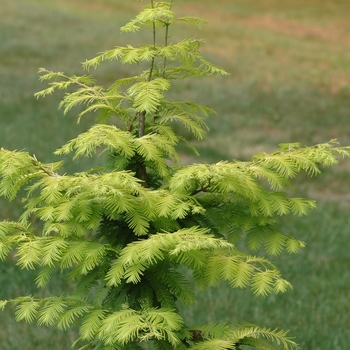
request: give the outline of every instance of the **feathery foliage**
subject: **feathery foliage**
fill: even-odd
[[[60,103],[65,113],[80,105],[79,119],[93,112],[97,114],[97,122],[88,130],[55,151],[56,155],[70,155],[74,158],[105,155],[105,166],[73,174],[64,174],[62,162],[44,164],[24,151],[0,150],[0,194],[10,200],[24,195],[23,213],[17,222],[0,222],[0,259],[5,260],[12,251],[20,268],[38,270],[36,281],[37,288],[47,288],[53,272],[58,268],[74,288],[74,293],[42,298],[32,295],[1,301],[2,309],[8,304],[14,307],[16,320],[66,329],[79,324],[80,336],[74,344],[81,349],[142,349],[142,343],[149,342],[156,349],[241,349],[246,346],[263,350],[299,348],[285,331],[264,328],[249,324],[186,325],[179,312],[177,303],[195,304],[193,288],[206,288],[224,280],[233,288],[249,288],[256,295],[285,292],[292,287],[269,259],[257,254],[258,250],[269,255],[277,255],[284,251],[295,254],[306,244],[279,231],[275,218],[282,215],[305,215],[316,206],[313,200],[290,197],[291,181],[301,170],[312,176],[319,175],[321,167],[337,164],[339,158],[350,156],[349,147],[339,147],[335,141],[310,147],[303,147],[298,144],[282,144],[275,153],[255,155],[250,162],[224,161],[214,164],[198,164],[178,166],[177,146],[184,140],[173,131],[173,123],[182,123],[198,139],[203,139],[207,130],[205,119],[213,110],[190,101],[173,101],[167,97],[173,81],[187,78],[227,74],[224,70],[209,62],[200,53],[201,40],[192,38],[170,43],[170,28],[178,23],[199,26],[206,21],[191,17],[177,17],[173,9],[173,1],[151,2],[132,20],[120,29],[123,33],[151,29],[153,42],[139,47],[116,47],[82,63],[84,69],[97,68],[103,61],[118,61],[122,64],[142,64],[149,67],[136,76],[117,80],[109,87],[98,86],[91,76],[68,76],[63,73],[40,69],[42,81],[50,80],[49,87],[37,93],[36,97],[43,97],[57,90],[68,90]]]

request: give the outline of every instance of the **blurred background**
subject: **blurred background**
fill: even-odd
[[[174,0],[174,11],[180,15],[193,15],[209,20],[202,30],[184,25],[173,30],[171,41],[189,37],[203,38],[202,54],[209,60],[230,72],[230,77],[187,80],[175,86],[172,97],[196,101],[218,111],[207,120],[210,130],[204,143],[191,140],[201,153],[200,158],[182,150],[184,162],[212,162],[236,159],[247,160],[256,153],[274,151],[279,143],[294,142],[310,145],[336,139],[343,145],[350,145],[350,1],[338,0],[323,1],[319,0]],[[119,28],[136,15],[148,2],[132,0],[1,0],[0,11],[0,147],[27,151],[43,161],[56,161],[53,151],[92,125],[95,117],[87,116],[78,124],[74,111],[65,116],[58,106],[62,93],[36,100],[34,93],[48,86],[38,81],[40,67],[77,75],[85,74],[80,63],[113,46],[151,42],[151,33],[120,34]],[[294,290],[284,295],[254,298],[248,290],[231,290],[225,283],[218,289],[199,293],[197,306],[182,310],[188,323],[246,320],[267,327],[289,329],[291,336],[296,336],[302,350],[345,350],[350,345],[350,161],[345,159],[339,166],[327,169],[315,180],[302,175],[295,181],[295,194],[317,199],[319,207],[307,217],[280,219],[283,231],[307,242],[307,247],[296,256],[282,255],[272,259],[294,286]],[[0,313],[0,346],[1,350],[34,349],[68,350],[76,330],[65,332],[15,322],[12,310]],[[23,272],[10,261],[0,264],[0,299],[37,292],[33,285],[34,273]],[[101,65],[97,71],[91,71],[101,85],[138,72],[138,66],[124,66],[113,62]],[[0,219],[16,219],[20,210],[20,201],[10,203],[0,200]],[[65,171],[70,172],[89,167],[91,160],[73,162],[67,157]],[[68,288],[58,274],[52,293]],[[188,138],[192,138],[185,130],[180,130]]]

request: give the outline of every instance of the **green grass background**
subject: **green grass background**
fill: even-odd
[[[211,129],[205,142],[195,143],[201,154],[200,159],[183,152],[183,162],[213,162],[223,159],[249,159],[254,153],[274,151],[280,142],[299,142],[310,145],[336,138],[342,145],[350,145],[349,113],[350,109],[350,2],[339,0],[324,1],[316,0],[207,0],[175,0],[175,12],[206,18],[209,22],[202,31],[184,26],[173,31],[173,39],[192,36],[205,39],[202,50],[205,56],[231,73],[229,78],[186,81],[174,87],[173,97],[195,100],[216,110],[217,114],[208,120]],[[150,33],[120,35],[119,27],[132,17],[147,3],[134,0],[1,0],[0,11],[0,147],[11,149],[25,149],[44,161],[55,161],[54,150],[93,124],[93,117],[88,116],[77,126],[74,112],[64,117],[57,108],[61,95],[57,94],[37,101],[32,95],[46,86],[38,81],[38,67],[73,74],[82,74],[80,62],[116,45],[137,44],[151,37]],[[280,220],[284,231],[306,241],[308,246],[298,255],[282,255],[273,259],[294,287],[293,291],[283,295],[255,299],[248,290],[232,290],[225,285],[198,294],[198,305],[183,310],[185,319],[192,323],[246,320],[263,326],[290,329],[290,334],[296,336],[302,350],[342,350],[350,348],[350,228],[349,205],[350,196],[349,161],[344,161],[337,168],[325,169],[319,178],[309,180],[303,175],[296,182],[296,193],[318,199],[319,208],[306,217],[298,218],[288,217]],[[0,350],[69,349],[75,331],[66,332],[14,322],[12,310],[0,314]],[[36,292],[33,285],[34,274],[20,271],[11,260],[0,266],[0,299]],[[108,63],[95,72],[100,84],[137,72],[137,67]],[[20,210],[20,203],[0,202],[0,219],[15,218]],[[76,163],[66,159],[66,171],[87,167],[84,161]],[[58,275],[51,292],[68,288]]]

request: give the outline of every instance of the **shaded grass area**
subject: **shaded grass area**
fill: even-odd
[[[178,0],[176,9],[182,14],[198,15],[210,21],[201,32],[194,28],[182,27],[173,33],[173,41],[182,36],[204,37],[203,51],[207,57],[231,73],[229,79],[210,79],[187,81],[174,87],[173,97],[194,100],[209,106],[219,112],[208,120],[210,131],[204,143],[193,142],[202,154],[200,158],[194,157],[182,148],[184,162],[202,161],[213,162],[223,159],[249,159],[254,153],[274,151],[280,142],[299,142],[310,145],[336,138],[343,144],[350,144],[350,129],[348,122],[350,107],[350,23],[347,18],[350,8],[350,2],[335,0],[325,2],[300,0],[289,1],[219,0],[212,2]],[[119,34],[119,28],[145,4],[137,1],[105,0],[63,0],[59,2],[34,0],[1,0],[0,20],[0,147],[12,149],[26,149],[45,162],[57,160],[51,152],[86,129],[95,121],[90,115],[77,125],[74,111],[64,117],[57,109],[60,98],[59,94],[38,101],[32,96],[47,85],[38,82],[38,67],[63,71],[69,74],[83,74],[79,63],[99,52],[117,45],[135,44],[151,36],[146,33],[135,36]],[[297,256],[281,256],[273,259],[296,288],[292,292],[263,299],[254,299],[248,291],[233,291],[224,285],[199,294],[197,306],[183,310],[186,319],[195,322],[233,321],[243,319],[269,327],[278,327],[291,330],[291,335],[297,335],[302,350],[346,349],[350,341],[348,330],[350,312],[348,290],[350,275],[348,260],[350,223],[348,218],[349,202],[349,163],[344,163],[340,168],[325,169],[321,178],[310,180],[302,176],[296,185],[297,191],[303,195],[312,195],[320,200],[320,208],[307,218],[285,218],[282,222],[284,231],[305,240],[309,245]],[[69,348],[74,331],[67,333],[14,322],[12,313],[8,310],[0,316],[0,348],[6,350],[48,348],[56,350]],[[9,261],[2,264],[0,278],[0,299],[34,292],[32,282],[34,273],[23,273]],[[109,83],[115,79],[135,73],[136,68],[113,63],[103,65],[97,73],[98,83]],[[8,204],[0,200],[0,218],[18,217],[20,202]],[[65,170],[70,172],[89,167],[94,160],[88,159],[75,164],[67,157]],[[56,291],[67,288],[58,275],[52,288]],[[184,135],[190,136],[180,128]]]

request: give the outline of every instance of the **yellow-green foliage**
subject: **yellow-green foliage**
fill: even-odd
[[[306,244],[281,232],[275,223],[275,217],[281,215],[303,215],[316,206],[314,201],[290,197],[286,192],[292,187],[290,182],[301,170],[312,176],[320,173],[319,166],[336,165],[338,156],[349,156],[348,148],[339,147],[333,142],[306,148],[298,144],[283,144],[274,154],[258,154],[249,162],[220,162],[216,164],[171,165],[179,159],[176,148],[183,139],[172,130],[173,122],[181,122],[199,139],[203,138],[207,129],[204,118],[213,111],[190,101],[173,101],[165,97],[173,79],[227,74],[224,70],[206,61],[199,52],[201,41],[193,38],[174,43],[169,42],[169,28],[180,21],[193,25],[202,24],[202,20],[190,17],[177,18],[173,10],[173,2],[151,2],[137,17],[122,28],[122,32],[134,32],[148,26],[153,32],[153,44],[136,47],[117,47],[83,63],[84,68],[97,67],[105,60],[117,60],[123,64],[146,62],[149,68],[137,76],[117,80],[107,88],[100,86],[89,76],[70,76],[41,69],[42,80],[53,80],[48,88],[38,93],[38,97],[52,93],[56,89],[78,88],[73,92],[67,92],[60,104],[66,112],[79,105],[84,106],[78,118],[89,112],[98,112],[98,123],[57,150],[56,155],[72,154],[73,158],[90,157],[105,153],[105,166],[73,174],[64,174],[62,162],[45,164],[25,152],[0,149],[0,194],[10,200],[25,193],[23,213],[17,222],[0,222],[0,258],[5,259],[13,250],[20,268],[38,270],[36,281],[38,288],[46,288],[54,270],[59,269],[75,287],[75,293],[42,298],[30,295],[0,302],[1,306],[12,305],[16,310],[16,319],[66,329],[78,323],[81,337],[75,343],[82,349],[141,349],[142,342],[151,342],[156,349],[239,349],[242,344],[261,349],[298,348],[284,331],[261,328],[250,324],[186,325],[176,307],[179,302],[189,305],[195,303],[193,288],[206,288],[224,280],[233,288],[249,288],[257,295],[284,292],[292,287],[281,275],[277,267],[266,258],[252,255],[262,247],[267,255],[275,255],[284,250],[294,254]],[[246,250],[238,249],[238,242],[246,242]],[[193,273],[184,275],[184,269]]]

